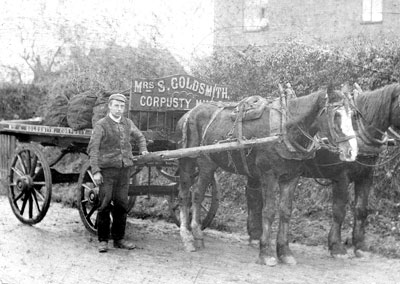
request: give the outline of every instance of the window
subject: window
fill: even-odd
[[[362,21],[365,22],[369,23],[382,22],[383,18],[382,9],[382,0],[363,0],[362,11]]]
[[[267,16],[267,8],[268,0],[244,0],[244,22],[243,20],[244,31],[252,32],[255,31],[260,31],[265,30],[268,26],[269,22]]]

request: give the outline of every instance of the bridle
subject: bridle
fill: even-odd
[[[388,139],[388,138],[387,134],[383,132],[379,129],[375,128],[378,132],[382,134],[382,139],[377,139],[379,138],[373,137],[365,128],[365,124],[364,126],[363,120],[366,121],[366,120],[358,109],[355,110],[357,110],[357,114],[355,116],[355,120],[358,130],[358,135],[361,140],[366,144],[372,146],[382,146],[382,145],[387,143]]]
[[[319,117],[320,116],[326,111],[328,126],[329,134],[331,137],[331,139],[327,139],[319,138],[319,139],[324,141],[321,143],[321,147],[330,148],[328,149],[332,151],[336,151],[338,150],[338,146],[339,144],[350,140],[356,138],[356,135],[350,135],[340,136],[335,130],[335,115],[338,109],[344,106],[346,106],[344,99],[338,102],[329,103],[329,101],[327,101],[324,108],[323,107],[319,113]]]
[[[335,130],[334,123],[336,111],[340,108],[346,105],[343,99],[341,102],[329,103],[326,104],[326,108],[328,119],[328,128],[331,136],[335,144],[333,145],[337,146],[340,142],[341,143],[348,141],[348,140],[356,138],[356,136],[355,135],[351,135],[339,136]]]
[[[339,152],[339,144],[350,140],[357,137],[353,135],[340,136],[335,130],[334,122],[335,116],[337,109],[345,106],[345,100],[343,100],[336,102],[331,103],[327,100],[324,107],[319,111],[318,116],[322,116],[325,111],[328,119],[328,128],[331,139],[318,136],[318,133],[313,137],[310,135],[299,126],[297,124],[297,127],[301,133],[311,141],[307,147],[302,146],[295,140],[289,140],[285,134],[283,139],[288,148],[299,151],[305,153],[309,153],[316,150],[320,149],[322,147],[327,148],[333,152]]]

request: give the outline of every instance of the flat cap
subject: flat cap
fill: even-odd
[[[110,102],[111,100],[115,100],[120,101],[125,103],[127,100],[127,99],[123,94],[117,93],[116,94],[112,94],[109,98],[108,101]]]

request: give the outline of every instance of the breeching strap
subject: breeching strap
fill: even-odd
[[[237,128],[238,135],[237,139],[240,141],[243,137],[242,120],[243,122],[243,105],[242,105],[240,106],[239,107],[239,111],[236,118],[234,122],[233,128],[231,130],[228,134],[228,139],[233,137],[231,137]],[[215,120],[218,115],[224,110],[224,107],[219,107],[213,114],[210,120],[205,128],[203,132],[201,143],[200,145],[204,145],[205,141],[206,134],[210,126]],[[246,174],[246,175],[251,176],[248,166],[245,153],[244,154],[244,149],[239,149],[243,167]],[[236,168],[235,164],[234,167]]]
[[[239,108],[239,112],[237,118],[237,127],[238,137],[237,137],[239,141],[242,140],[243,136],[243,124],[242,126],[243,120],[243,111],[244,107],[242,104]],[[245,172],[248,176],[251,176],[248,166],[246,158],[244,151],[244,149],[239,149],[243,167]]]

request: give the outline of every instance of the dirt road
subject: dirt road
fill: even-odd
[[[107,254],[98,254],[96,239],[87,232],[81,223],[77,209],[65,208],[59,204],[53,203],[43,221],[35,226],[27,226],[22,224],[15,218],[5,197],[0,195],[0,283],[16,284],[21,283],[61,283],[65,284],[86,283],[319,283],[400,283],[400,260],[388,259],[374,255],[367,259],[354,258],[337,260],[330,258],[325,247],[310,247],[293,244],[292,247],[298,262],[297,266],[279,265],[273,268],[255,264],[258,248],[249,246],[245,236],[223,233],[211,230],[206,230],[206,248],[200,252],[190,253],[184,252],[179,240],[179,232],[175,225],[160,221],[130,219],[127,230],[128,236],[136,242],[139,249],[128,251],[111,249]]]

